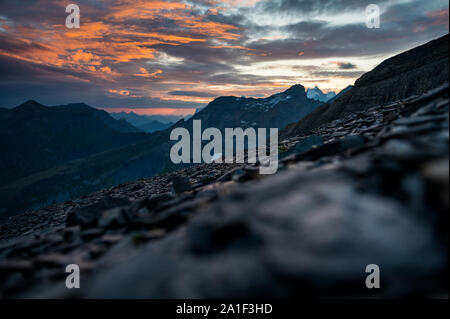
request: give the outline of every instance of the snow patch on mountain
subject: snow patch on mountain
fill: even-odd
[[[311,89],[312,88],[307,89],[306,94],[308,98],[320,101],[322,102],[326,102],[336,96],[336,93],[332,91],[325,93],[322,91],[316,86],[315,87]]]

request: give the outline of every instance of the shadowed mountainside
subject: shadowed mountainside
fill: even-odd
[[[384,61],[373,70],[361,76],[350,91],[335,99],[332,104],[324,104],[299,121],[288,125],[279,135],[285,137],[305,133],[314,128],[348,114],[363,111],[373,106],[386,104],[409,96],[423,93],[448,81],[449,75],[449,34],[442,37],[388,59]]]
[[[106,112],[97,110],[85,104],[71,104],[63,106],[48,107],[33,101],[27,101],[19,106],[0,113],[0,148],[2,152],[0,159],[0,185],[5,185],[18,179],[50,168],[62,163],[125,145],[142,139],[147,136],[125,121],[118,121],[109,116]]]
[[[138,128],[143,131],[148,133],[152,133],[156,131],[160,131],[168,128],[172,126],[174,124],[172,123],[163,123],[156,120],[154,120],[150,122],[145,124],[139,125]]]

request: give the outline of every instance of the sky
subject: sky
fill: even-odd
[[[265,97],[284,90],[298,82],[307,88],[317,86],[324,91],[338,91],[353,83],[358,77],[389,57],[448,33],[449,27],[449,1],[397,0],[190,0],[77,0],[0,0],[0,107],[14,107],[31,98],[47,106],[81,102],[112,112],[132,110],[139,114],[188,115],[217,97],[225,95],[256,97]],[[65,24],[67,14],[65,8],[71,3],[79,5],[81,18],[80,28],[68,29]],[[380,28],[366,28],[366,5],[376,3],[380,9]]]

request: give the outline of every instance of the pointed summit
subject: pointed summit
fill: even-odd
[[[322,102],[326,102],[336,96],[336,93],[332,91],[331,91],[326,94],[318,88],[317,84],[315,87],[311,89],[309,88],[307,91],[307,96],[309,99],[313,99]]]
[[[45,106],[41,104],[34,100],[30,99],[23,103],[18,106],[19,107],[42,107]]]
[[[290,88],[283,92],[283,94],[294,95],[304,95],[305,93],[305,88],[303,85],[299,84],[296,84],[290,87]]]

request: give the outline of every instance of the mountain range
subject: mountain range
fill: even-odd
[[[221,129],[228,127],[272,127],[283,128],[294,119],[300,119],[319,106],[321,102],[307,98],[303,85],[295,85],[285,91],[266,98],[257,99],[228,96],[215,99],[204,108],[187,119],[181,119],[171,127],[148,134],[142,133],[141,124],[149,118],[130,113],[110,115],[83,104],[78,104],[54,107],[46,107],[32,100],[10,110],[2,116],[5,126],[0,126],[6,140],[14,141],[6,134],[22,136],[20,145],[12,142],[4,146],[10,155],[4,159],[10,169],[4,184],[0,185],[0,215],[7,216],[31,208],[37,208],[57,202],[86,194],[99,189],[177,169],[184,165],[174,165],[169,159],[169,151],[174,142],[170,141],[170,133],[173,127],[184,127],[191,129],[193,120],[201,120],[203,127],[215,127]],[[90,145],[83,153],[78,152],[77,140]],[[14,131],[8,132],[5,123],[15,124]],[[34,165],[27,164],[27,159],[32,158],[32,154],[40,154],[36,159],[29,161]],[[57,145],[62,145],[61,155],[55,156]],[[14,168],[15,159],[20,155],[20,165]],[[39,139],[31,147],[27,147],[27,142]],[[25,114],[15,119],[12,114]],[[42,139],[53,147],[38,142]],[[139,128],[134,127],[128,121],[134,122]],[[105,139],[110,140],[109,144],[101,142]],[[78,119],[73,114],[84,117]],[[44,126],[41,122],[51,122]],[[153,119],[149,124],[155,124]],[[116,120],[113,115],[121,120]]]
[[[285,91],[266,98],[250,98],[230,96],[218,97],[188,119],[181,119],[170,127],[148,134],[131,124],[137,119],[143,120],[133,114],[112,116],[81,103],[63,106],[47,107],[32,100],[12,109],[0,109],[0,124],[1,148],[5,151],[0,163],[4,169],[1,176],[0,195],[0,218],[16,214],[28,209],[33,209],[85,195],[91,192],[142,178],[175,170],[184,166],[172,164],[169,158],[169,151],[172,143],[169,138],[171,130],[176,127],[192,128],[192,120],[202,120],[202,127],[215,127],[221,129],[228,127],[262,127],[266,128],[275,127],[282,129],[279,136],[286,137],[307,132],[321,124],[329,122],[345,114],[363,111],[371,106],[386,104],[411,95],[420,94],[443,83],[448,80],[448,35],[386,60],[373,70],[360,77],[353,87],[349,86],[326,103],[308,97],[308,93],[302,85],[296,84]]]
[[[323,103],[307,97],[304,86],[297,84],[282,92],[275,94],[266,98],[250,98],[230,96],[225,96],[216,98],[200,111],[187,120],[178,122],[175,126],[180,126],[188,128],[192,127],[192,120],[201,120],[203,128],[210,127],[214,127],[219,129],[239,127],[244,129],[248,127],[261,128],[284,128],[287,124],[291,123],[293,118],[301,119]]]
[[[110,112],[110,116],[118,120],[125,120],[140,130],[149,133],[162,130],[168,128],[174,123],[178,121],[183,118],[182,116],[172,115],[140,115],[133,112]]]
[[[0,186],[4,185],[21,178],[50,168],[62,163],[77,159],[142,140],[146,135],[124,120],[116,120],[109,116],[107,112],[95,109],[85,104],[73,104],[49,107],[31,100],[11,109],[4,109],[0,114],[0,146],[3,153],[0,159],[0,164],[2,168],[0,172]]]

